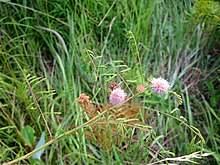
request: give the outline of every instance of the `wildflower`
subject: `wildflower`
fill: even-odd
[[[89,97],[90,99],[90,97],[83,93],[82,92],[77,100],[80,106],[84,112],[86,112],[87,115],[89,115],[87,116],[91,118],[97,115],[97,111],[95,105],[93,105],[92,101],[90,101]]]
[[[113,89],[111,92],[109,99],[111,104],[114,105],[119,105],[123,104],[127,95],[124,91],[125,90],[123,90],[119,88],[115,88],[117,89]]]
[[[81,104],[91,104],[91,101],[89,100],[89,96],[85,95],[87,94],[81,93],[79,98],[78,99],[78,103]]]
[[[145,89],[144,85],[139,85],[136,87],[136,91],[139,93],[144,93]]]
[[[111,83],[109,87],[110,87],[111,90],[113,90],[119,87],[117,83],[116,82],[112,82],[114,83]]]
[[[151,80],[151,87],[154,91],[155,93],[162,94],[167,90],[170,88],[170,84],[164,79],[160,77],[161,78],[153,78],[153,80]]]

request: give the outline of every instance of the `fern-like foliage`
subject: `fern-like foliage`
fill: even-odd
[[[55,94],[55,90],[47,90],[44,84],[45,78],[35,76],[31,76],[29,73],[24,79],[13,79],[1,73],[2,78],[0,82],[1,89],[0,90],[1,95],[4,99],[4,102],[0,103],[2,104],[1,108],[4,113],[1,113],[1,117],[3,118],[2,126],[11,125],[15,127],[18,133],[24,126],[30,124],[34,126],[36,130],[42,129],[40,125],[38,125],[39,120],[43,118],[45,119],[45,126],[46,124],[45,113],[47,113],[47,109],[42,108],[43,103],[46,103],[48,99],[49,99]],[[11,85],[14,83],[16,85]]]
[[[178,104],[181,105],[182,105],[183,101],[181,96],[175,92],[171,91],[170,93],[176,96],[178,100]]]
[[[82,108],[83,111],[88,119],[88,120],[93,118],[97,116],[100,112],[103,112],[103,110],[108,109],[108,112],[103,115],[96,123],[95,125],[91,125],[89,130],[85,132],[86,137],[87,137],[94,141],[97,141],[100,147],[104,149],[110,149],[113,142],[115,146],[116,145],[119,145],[126,140],[128,140],[133,134],[128,137],[126,133],[129,128],[133,129],[134,128],[140,129],[144,129],[144,125],[142,125],[141,111],[145,108],[140,104],[132,104],[131,102],[127,102],[124,104],[119,106],[113,107],[112,107],[108,104],[101,107],[96,106],[90,101],[89,96],[88,96],[83,93],[82,93],[78,99],[78,102]],[[145,119],[149,118],[148,117],[148,115],[144,116]],[[151,129],[147,130],[150,131]]]

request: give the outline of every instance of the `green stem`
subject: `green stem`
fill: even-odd
[[[144,78],[143,73],[141,60],[139,52],[137,43],[135,38],[131,30],[129,30],[128,33],[129,36],[130,34],[130,39],[134,40],[133,41],[133,45],[135,46],[135,54],[133,55],[137,56],[137,61],[136,66],[140,65],[139,66],[139,69],[142,83],[141,81],[142,85],[144,81]]]
[[[105,114],[105,113],[115,107],[111,107],[113,108],[107,109],[101,113],[90,120],[79,126],[71,130],[64,133],[57,137],[56,137],[53,139],[49,141],[40,147],[36,149],[35,149],[27,154],[14,160],[3,164],[4,165],[9,165],[14,164],[19,161],[26,159],[27,159],[36,153],[45,148],[51,144],[55,142],[61,138],[68,135],[73,133],[77,131],[78,129],[89,126],[90,124],[94,124],[99,118],[101,115]]]

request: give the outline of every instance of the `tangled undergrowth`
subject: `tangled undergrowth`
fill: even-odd
[[[220,66],[219,49],[219,2],[213,0],[177,1],[173,0],[133,1],[129,3],[125,0],[102,1],[78,0],[71,1],[63,0],[44,1],[8,0],[0,0],[0,137],[0,164],[136,164],[185,163],[191,164],[197,162],[201,164],[219,164],[220,160],[219,113],[219,70]]]

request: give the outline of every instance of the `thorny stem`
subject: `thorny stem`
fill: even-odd
[[[132,39],[133,40],[133,44],[131,45],[135,46],[135,54],[137,57],[137,64],[135,65],[139,65],[141,79],[142,83],[141,81],[142,85],[144,81],[143,79],[144,75],[143,77],[142,65],[140,55],[138,48],[137,42],[131,30],[130,29],[127,33],[128,37],[128,41]]]
[[[203,145],[205,142],[204,138],[203,137],[199,131],[200,130],[195,130],[195,128],[193,126],[189,125],[180,119],[176,117],[171,115],[171,114],[166,113],[159,110],[157,110],[145,107],[145,109],[157,112],[163,114],[167,116],[175,119],[176,120],[177,120],[187,127],[193,132],[201,139],[202,143],[202,148],[203,150]]]
[[[35,149],[27,154],[12,161],[5,163],[2,164],[4,165],[10,165],[14,164],[19,161],[26,159],[27,159],[44,148],[48,146],[57,140],[57,138],[55,138],[51,140],[46,143],[40,147],[36,149]]]
[[[110,58],[111,64],[117,73],[119,77],[120,77],[127,87],[132,95],[133,97],[134,95],[134,94],[124,79],[119,72],[118,72],[111,59]]]
[[[92,124],[96,124],[95,123],[99,118],[101,116],[107,112],[115,108],[116,107],[110,107],[112,108],[107,108],[107,109],[100,113],[96,116],[90,120],[86,122],[85,123],[78,126],[71,130],[64,133],[57,137],[54,137],[54,138],[50,140],[46,143],[38,148],[37,148],[23,156],[18,158],[14,160],[3,164],[4,165],[10,165],[14,164],[19,161],[26,159],[27,159],[36,153],[45,148],[51,144],[52,144],[61,138],[65,136],[67,136],[73,133],[74,133],[81,128],[86,127]],[[126,102],[130,100],[137,95],[139,94],[137,94],[129,98],[124,102]]]
[[[25,155],[14,160],[3,164],[4,165],[8,165],[15,164],[17,162],[22,160],[27,159],[36,153],[45,148],[51,144],[55,142],[61,138],[65,136],[69,135],[77,131],[78,129],[89,126],[90,125],[95,123],[100,116],[104,114],[108,111],[114,108],[115,107],[111,107],[113,108],[107,109],[90,120],[81,125],[78,126],[73,129],[62,134],[61,135],[50,140],[46,143],[40,147],[30,152]]]
[[[49,133],[51,139],[52,139],[52,135],[49,127],[44,116],[40,106],[38,103],[35,95],[30,84],[30,83],[27,78],[29,75],[26,76],[26,75],[20,65],[15,58],[14,59],[21,71],[22,71],[23,75],[25,75],[25,80],[27,83],[31,94],[34,100],[35,105],[37,106],[41,114],[47,129]]]

